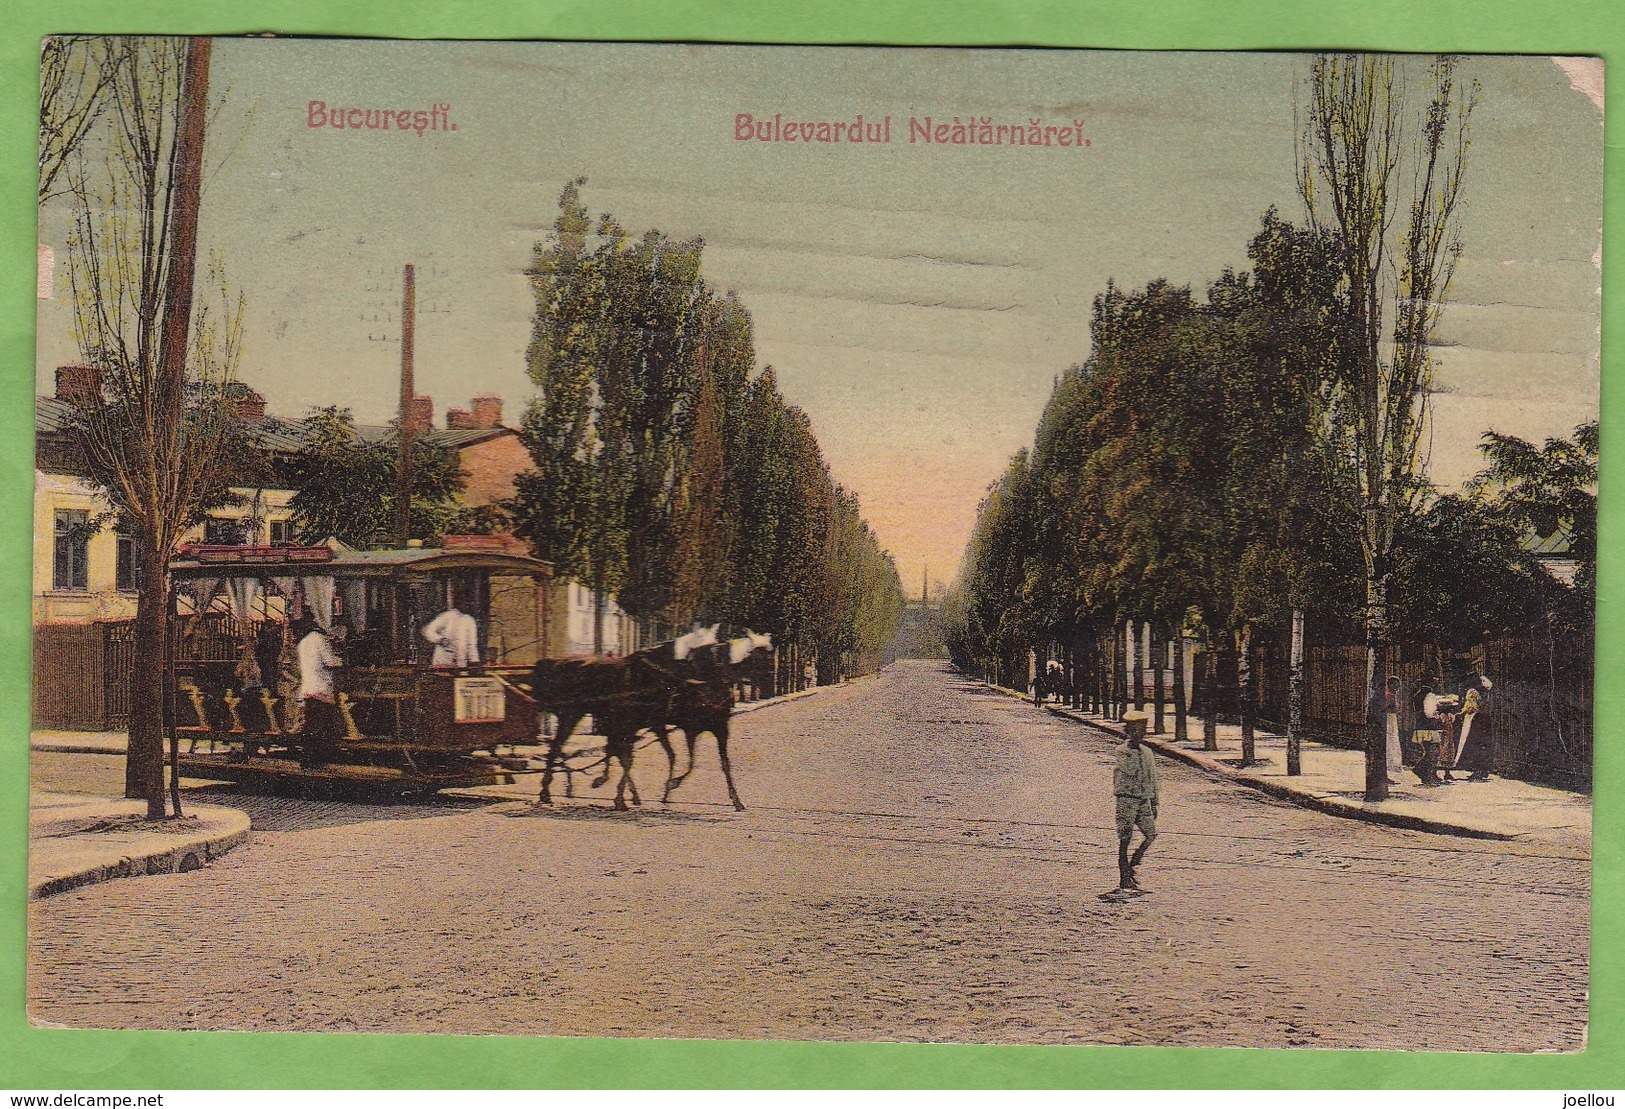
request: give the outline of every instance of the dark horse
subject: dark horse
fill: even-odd
[[[665,729],[671,699],[686,680],[680,669],[689,651],[715,642],[714,627],[621,658],[539,659],[532,673],[532,694],[539,710],[555,713],[559,725],[550,743],[539,798],[542,803],[551,803],[551,779],[561,763],[565,744],[584,716],[590,715],[605,738],[605,773],[593,784],[600,785],[606,780],[611,761],[620,761],[623,771],[616,797],[616,808],[625,810],[625,793],[630,789],[634,802],[642,804],[629,773],[635,738],[641,730],[652,730],[668,756],[669,778],[675,774],[675,756]]]
[[[770,637],[750,635],[727,643],[694,645],[692,636],[614,660],[545,660],[537,664],[534,681],[539,705],[558,714],[560,725],[550,747],[539,800],[549,803],[551,778],[560,759],[565,741],[583,716],[590,712],[606,740],[605,774],[593,784],[602,786],[614,761],[622,767],[614,807],[624,810],[627,790],[635,803],[640,803],[631,774],[636,738],[644,730],[652,731],[668,756],[668,775],[663,801],[693,772],[698,735],[708,731],[717,739],[720,761],[732,803],[738,811],[744,808],[734,783],[727,747],[735,684],[741,680],[763,681],[772,657]],[[689,766],[681,775],[675,773],[676,759],[665,729],[674,725],[686,734]]]
[[[667,781],[666,798],[694,771],[697,738],[703,733],[710,732],[716,740],[720,762],[730,799],[736,810],[744,810],[733,779],[728,748],[734,689],[740,681],[750,681],[757,689],[766,687],[773,660],[771,636],[746,633],[745,637],[694,650],[686,661],[689,679],[671,700],[668,722],[684,732],[688,756],[687,770]]]

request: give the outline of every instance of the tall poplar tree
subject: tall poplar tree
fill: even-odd
[[[1348,430],[1359,474],[1360,544],[1365,563],[1366,721],[1366,800],[1379,801],[1388,796],[1384,703],[1395,532],[1400,516],[1414,509],[1420,490],[1421,449],[1433,365],[1429,347],[1461,248],[1457,237],[1469,142],[1469,121],[1478,97],[1477,84],[1458,80],[1456,59],[1440,55],[1428,65],[1431,96],[1419,113],[1413,113],[1403,78],[1391,56],[1326,54],[1313,58],[1298,169],[1300,191],[1312,223],[1335,234],[1346,279],[1351,355],[1333,393],[1336,417]]]

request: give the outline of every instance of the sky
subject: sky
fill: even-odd
[[[417,266],[416,386],[443,412],[485,392],[501,394],[511,423],[534,392],[524,368],[534,302],[523,272],[568,179],[586,176],[585,203],[630,228],[705,239],[704,275],[716,288],[736,291],[751,314],[759,363],[773,366],[787,399],[807,410],[835,477],[854,491],[912,594],[923,576],[952,580],[983,492],[1031,437],[1056,375],[1087,358],[1090,303],[1110,279],[1129,289],[1161,276],[1200,293],[1227,267],[1246,268],[1245,249],[1267,207],[1301,219],[1294,177],[1294,119],[1308,58],[1282,54],[217,39],[210,80],[221,104],[210,125],[200,239],[247,297],[242,379],[266,395],[272,413],[297,417],[318,404],[345,404],[365,423],[389,420],[398,402],[400,268]],[[1602,137],[1600,61],[1476,56],[1462,70],[1480,83],[1461,232],[1463,252],[1438,337],[1429,476],[1450,487],[1478,469],[1477,441],[1490,428],[1536,441],[1598,415]],[[910,118],[1076,127],[1086,147],[909,143]],[[740,114],[805,122],[890,119],[890,143],[764,142],[738,139]],[[39,304],[38,390],[50,393],[54,366],[77,359],[63,280]],[[313,100],[326,109],[446,110],[430,131],[311,127]],[[41,243],[65,258],[66,203],[41,211]]]

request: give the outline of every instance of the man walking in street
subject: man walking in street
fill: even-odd
[[[1156,835],[1156,821],[1160,798],[1160,785],[1153,754],[1142,742],[1148,720],[1144,712],[1132,711],[1124,715],[1123,723],[1126,730],[1126,741],[1118,750],[1113,776],[1113,787],[1116,805],[1116,828],[1119,846],[1119,890],[1138,890],[1135,872]],[[1143,839],[1131,857],[1129,847],[1134,827],[1140,828]]]

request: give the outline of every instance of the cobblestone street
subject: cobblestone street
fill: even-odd
[[[732,753],[747,812],[731,810],[709,736],[699,744],[699,769],[666,808],[657,803],[665,761],[653,747],[640,753],[641,813],[610,812],[607,788],[548,808],[533,803],[537,781],[419,804],[382,806],[266,798],[202,787],[192,797],[249,811],[251,840],[205,870],[112,882],[31,903],[28,1008],[34,1022],[86,1027],[985,1042],[1219,1045],[1522,1051],[1578,1051],[1585,1039],[1590,861],[1558,850],[1391,830],[1286,806],[1164,760],[1161,835],[1140,873],[1150,895],[1121,906],[1097,898],[1116,883],[1109,742],[1097,733],[976,685],[934,663],[903,662],[880,676],[737,718]],[[36,787],[114,791],[123,760],[83,754],[34,755]]]

